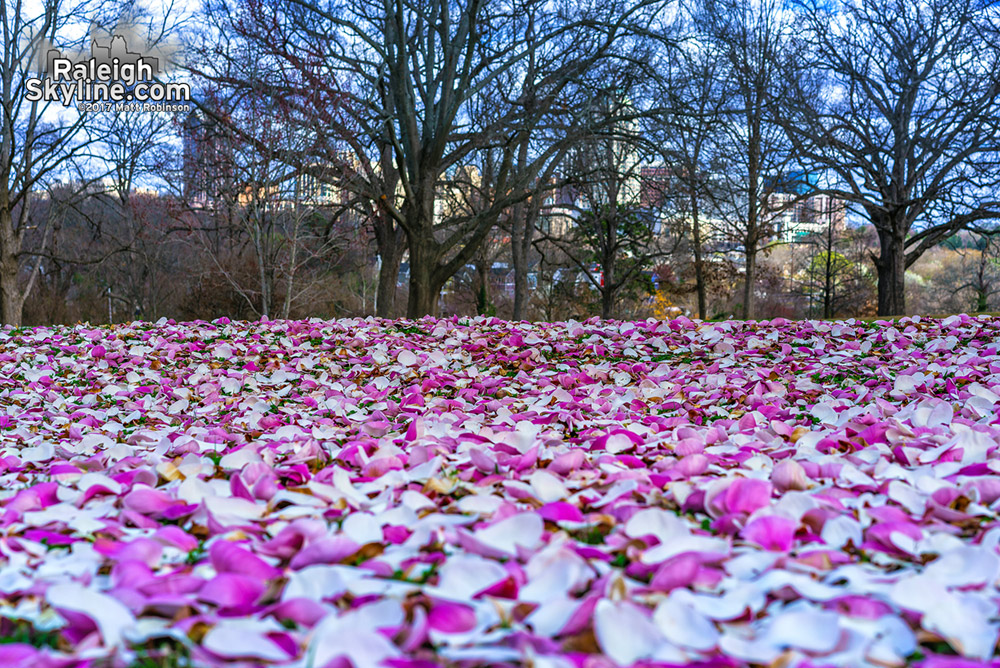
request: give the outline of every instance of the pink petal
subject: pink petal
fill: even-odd
[[[297,570],[313,564],[330,564],[337,563],[358,552],[361,546],[348,538],[341,536],[337,536],[323,539],[309,545],[296,554],[290,562],[290,568]]]
[[[308,598],[296,597],[284,601],[276,606],[271,612],[272,616],[279,620],[288,619],[304,626],[312,627],[328,613],[327,609],[317,601]]]
[[[281,575],[281,570],[265,562],[264,560],[232,542],[224,540],[216,540],[209,549],[209,556],[213,566],[219,573],[239,573],[261,579],[269,579]]]
[[[750,514],[759,509],[769,505],[772,493],[772,487],[769,482],[755,479],[739,478],[732,483],[726,490],[724,497],[724,507],[729,512]]]
[[[263,594],[266,588],[261,580],[245,575],[240,575],[232,573],[222,573],[206,583],[199,591],[198,598],[223,608],[243,608],[254,605]]]
[[[163,491],[144,486],[136,486],[122,498],[122,506],[128,510],[147,515],[157,515],[173,505],[180,502],[176,499],[171,497]]]
[[[763,516],[750,521],[743,529],[741,533],[743,538],[767,550],[786,552],[790,549],[794,541],[794,537],[797,527],[797,523],[788,518],[777,516]]]
[[[469,631],[475,628],[477,621],[475,612],[470,606],[449,602],[439,602],[434,604],[428,616],[428,624],[431,629],[444,633],[461,633]]]
[[[9,668],[32,668],[37,665],[41,652],[36,648],[30,645],[19,643],[12,643],[8,644],[0,644],[0,665]]]
[[[565,521],[576,522],[580,522],[584,521],[584,517],[578,507],[570,503],[562,501],[557,501],[542,506],[537,512],[543,519],[555,522]]]

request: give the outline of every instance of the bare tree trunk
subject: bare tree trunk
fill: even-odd
[[[614,252],[609,250],[604,253],[601,269],[602,273],[602,284],[600,288],[602,299],[602,319],[610,319],[614,316],[615,298],[615,282],[616,278],[615,265],[615,256]],[[615,233],[615,228],[611,226],[609,237],[608,249],[614,249],[617,245],[617,236]],[[612,225],[617,224],[616,220]]]
[[[698,317],[703,320],[706,316],[706,293],[700,223],[700,213],[697,195],[692,194],[691,200],[692,222],[692,236],[697,299]]]
[[[260,267],[261,291],[261,315],[265,318],[270,318],[270,313],[269,309],[270,303],[270,292],[265,268],[262,263]]]
[[[523,320],[526,307],[528,283],[527,279],[528,261],[528,252],[530,248],[530,241],[533,224],[528,219],[528,204],[520,204],[514,207],[511,223],[511,256],[514,273],[514,295],[512,320]]]
[[[487,260],[481,253],[475,262],[476,270],[476,283],[475,287],[476,293],[475,297],[477,313],[479,315],[488,315],[491,310],[491,306],[489,279],[489,268]]]
[[[413,319],[429,315],[433,316],[437,314],[437,305],[440,289],[432,285],[432,272],[433,266],[429,260],[423,259],[427,255],[421,249],[416,251],[411,242],[410,253],[410,277],[407,310],[407,317]]]
[[[903,234],[898,232],[900,226],[893,224],[891,231],[880,228],[878,232],[881,250],[880,255],[875,261],[878,279],[878,296],[877,315],[882,316],[905,315],[905,250]]]
[[[21,326],[23,300],[19,289],[18,274],[19,267],[16,244],[16,236],[13,230],[13,220],[9,208],[0,205],[0,315],[4,323],[17,327]]]
[[[282,311],[282,318],[286,320],[289,318],[296,267],[298,245],[299,231],[301,221],[300,208],[300,190],[298,178],[296,181],[294,197],[294,217],[290,250],[289,267],[287,273],[286,291]]]
[[[378,280],[376,317],[391,318],[395,316],[395,304],[400,265],[406,248],[403,230],[397,226],[389,233],[392,238],[384,243],[379,243],[378,248],[380,263]]]
[[[748,320],[755,318],[754,290],[757,253],[756,244],[747,244],[745,252],[745,273],[744,290],[743,319]]]
[[[981,251],[977,271],[976,298],[976,312],[981,313],[987,311],[988,306],[989,288],[986,277],[986,270],[989,263],[990,238],[986,238],[986,242]]]
[[[613,317],[614,309],[614,295],[610,288],[606,287],[601,289],[602,303],[602,319],[610,319]]]
[[[265,232],[262,228],[262,222],[259,210],[255,204],[250,215],[254,216],[254,228],[252,233],[258,265],[258,269],[260,284],[261,304],[260,309],[261,317],[270,318],[271,287],[269,279],[267,251],[265,236]]]
[[[297,236],[298,230],[298,223],[296,223],[294,235],[291,241],[290,258],[290,263],[287,275],[287,279],[286,292],[282,309],[282,318],[287,320],[289,317],[292,299],[292,293],[296,268],[295,264],[297,257],[298,240]]]
[[[437,253],[435,253],[433,236],[422,230],[433,225],[433,200],[429,200],[417,210],[416,206],[410,209],[408,219],[412,221],[407,230],[409,254],[410,276],[407,310],[407,317],[414,319],[429,315],[433,316],[437,314],[438,299],[442,285],[436,283],[434,276],[438,261]]]
[[[832,221],[828,221],[827,232],[825,260],[824,312],[824,318],[833,318],[833,252],[834,248],[833,237],[833,228]]]
[[[831,267],[832,259],[831,254],[828,250],[826,254],[825,280],[824,299],[824,318],[832,318],[832,271]]]

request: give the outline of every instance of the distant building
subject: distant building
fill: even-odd
[[[815,195],[799,199],[800,195],[789,193],[773,193],[768,199],[769,221],[774,227],[775,239],[789,244],[808,236],[824,233],[830,229],[837,231],[844,229],[846,219],[845,206],[843,202],[828,195]]]
[[[324,206],[339,203],[342,198],[342,192],[328,181],[330,179],[323,179],[322,165],[312,165],[297,177],[298,183],[298,198],[300,203],[315,206]]]
[[[657,209],[665,206],[670,191],[676,178],[676,170],[663,165],[641,166],[640,173],[640,206],[645,209]]]
[[[537,225],[539,230],[544,234],[559,237],[565,236],[572,228],[581,206],[580,195],[574,187],[566,185],[556,185],[560,177],[552,177],[548,188],[542,192],[542,198]]]
[[[194,108],[184,119],[182,131],[184,179],[183,186],[184,196],[188,201],[204,204],[212,204],[224,193],[230,192],[233,185],[233,150],[228,138],[218,122],[200,109]]]
[[[464,165],[451,168],[446,175],[445,182],[438,185],[434,205],[434,219],[435,225],[439,225],[447,221],[472,215],[480,209],[483,203],[482,182],[482,176],[478,167],[474,165]]]
[[[361,172],[361,164],[356,154],[352,151],[339,151],[331,162],[315,162],[303,168],[297,178],[298,197],[301,204],[317,206],[347,205],[350,198],[348,190],[345,184]]]

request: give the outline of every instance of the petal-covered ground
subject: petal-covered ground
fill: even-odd
[[[542,668],[637,666],[988,666],[999,640],[1000,508],[1000,319],[955,316],[942,320],[725,323],[674,321],[513,324],[494,319],[229,322],[3,330],[0,344],[0,666],[270,666],[431,668],[435,666],[531,666]]]

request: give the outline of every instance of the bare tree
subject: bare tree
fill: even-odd
[[[579,142],[570,153],[565,166],[571,187],[576,196],[569,208],[574,220],[568,234],[544,234],[542,238],[557,248],[582,272],[601,296],[601,313],[603,318],[613,318],[621,292],[644,278],[643,272],[656,260],[676,249],[677,238],[672,239],[659,206],[643,206],[641,170],[649,151],[635,118],[634,105],[610,91],[604,91],[603,102],[595,111],[598,115],[596,130]],[[606,118],[621,120],[606,127]]]
[[[942,307],[955,310],[969,308],[977,312],[987,312],[995,301],[996,294],[1000,294],[1000,241],[995,230],[985,230],[977,232],[962,233],[945,241],[943,247],[952,251],[958,258],[957,266],[952,266],[940,277],[930,277],[931,287],[938,287],[938,293],[945,289],[948,293],[942,301]]]
[[[336,92],[320,104],[334,104],[344,132],[332,132],[338,144],[349,143],[363,169],[377,160],[382,168],[359,176],[352,184],[359,198],[375,199],[379,208],[405,235],[410,264],[410,287],[407,314],[414,317],[434,312],[443,283],[472,258],[505,209],[526,200],[551,147],[544,148],[519,169],[514,163],[518,127],[530,127],[539,112],[520,96],[510,101],[491,127],[474,127],[469,101],[515,71],[523,71],[530,50],[543,50],[550,69],[536,72],[536,81],[527,86],[559,91],[594,64],[617,55],[624,41],[649,30],[665,0],[617,0],[580,6],[536,0],[503,0],[488,3],[481,0],[422,0],[405,3],[386,0],[282,0],[262,9],[270,24],[266,39],[274,45],[274,35],[291,38],[273,47],[275,52],[287,51],[286,62],[296,57],[327,74],[327,86]],[[507,159],[496,173],[496,188],[490,204],[470,216],[448,220],[436,219],[434,205],[442,176],[452,167],[469,163],[471,154],[485,145],[507,146]],[[523,41],[526,16],[534,16],[536,39]],[[376,174],[385,175],[382,187],[378,187]],[[245,23],[253,18],[245,13],[239,18]],[[383,185],[398,184],[388,193]],[[220,1],[220,13],[229,7]]]
[[[189,137],[186,171],[207,174],[208,191],[188,182],[184,228],[195,241],[215,272],[220,273],[256,316],[288,316],[298,295],[309,288],[300,270],[320,258],[326,260],[348,242],[339,224],[349,224],[348,208],[326,187],[322,164],[297,169],[287,163],[286,155],[305,152],[308,138],[299,132],[292,107],[264,94],[220,88],[207,92],[201,107],[212,109],[228,108],[224,123],[214,123],[210,115],[201,120],[213,130]],[[235,271],[234,263],[249,261],[254,272]]]
[[[136,191],[140,184],[157,181],[164,168],[162,147],[175,128],[172,115],[135,111],[105,111],[95,122],[102,130],[102,146],[105,159],[110,165],[106,186],[95,196],[102,201],[99,205],[101,249],[104,256],[101,262],[103,272],[107,274],[108,286],[127,307],[131,316],[157,319],[164,304],[168,301],[169,281],[164,280],[177,256],[177,241],[171,237],[174,229],[167,202],[160,199],[153,190]]]
[[[794,113],[787,115],[786,129],[802,155],[832,178],[826,191],[854,205],[873,224],[879,239],[880,255],[871,255],[878,272],[878,315],[906,314],[904,273],[924,252],[961,229],[982,220],[1000,216],[1000,201],[994,191],[1000,177],[1000,35],[995,9],[977,0],[932,0],[916,3],[905,0],[866,0],[835,2],[804,0],[795,13],[808,24],[816,71],[827,80],[822,89],[813,83],[785,102]]]
[[[129,212],[128,198],[157,139],[162,139],[170,117],[149,113],[130,114],[127,122],[121,113],[88,111],[66,106],[71,100],[53,101],[28,95],[29,89],[51,74],[45,71],[49,48],[58,48],[65,54],[88,53],[90,39],[124,33],[142,42],[128,45],[147,55],[154,52],[164,65],[176,53],[169,41],[183,25],[186,15],[169,2],[151,14],[134,1],[113,3],[102,0],[26,2],[18,1],[0,3],[0,24],[4,35],[0,48],[0,107],[3,116],[0,131],[0,318],[11,325],[20,322],[24,302],[35,283],[43,260],[59,262],[54,232],[48,233],[59,222],[66,207],[78,208],[84,198],[107,193],[108,187],[97,183],[110,177],[123,216]],[[97,264],[132,243],[124,238],[100,255],[83,259],[72,251],[72,263]],[[57,216],[42,220],[31,214],[35,203],[45,197],[49,204],[42,209]],[[140,232],[134,223],[128,236],[134,240]],[[90,220],[90,224],[100,226],[101,221]],[[50,196],[57,189],[59,197]]]
[[[5,324],[19,325],[24,303],[37,277],[41,259],[32,257],[29,251],[44,252],[52,235],[44,234],[39,238],[40,248],[25,248],[26,235],[33,227],[32,210],[33,200],[51,184],[62,179],[90,180],[100,175],[84,169],[83,159],[99,140],[90,115],[62,109],[62,102],[30,101],[27,87],[32,79],[41,78],[45,52],[51,45],[71,49],[79,47],[93,21],[108,20],[107,3],[49,0],[43,3],[15,1],[0,3],[0,28],[4,32],[0,44],[0,318]],[[47,225],[49,221],[34,221],[38,225]]]
[[[713,146],[713,215],[718,219],[721,234],[742,251],[744,257],[743,318],[753,318],[758,252],[772,240],[774,231],[769,223],[773,216],[770,205],[771,195],[784,189],[795,167],[795,157],[781,128],[775,121],[774,113],[789,83],[788,78],[798,72],[797,44],[791,20],[781,0],[704,0],[693,20],[701,38],[712,43],[724,60],[721,94],[727,101]]]
[[[370,112],[387,106],[386,88],[370,85],[355,71],[368,61],[351,62],[350,29],[344,29],[340,20],[327,20],[327,14],[339,17],[342,3],[313,3],[288,0],[243,4],[222,0],[208,0],[204,12],[211,29],[190,70],[217,87],[228,89],[234,94],[264,95],[289,107],[293,112],[291,119],[303,142],[294,152],[273,151],[275,156],[295,171],[303,172],[337,190],[340,203],[355,210],[363,223],[370,226],[378,254],[378,285],[375,299],[377,316],[393,317],[399,267],[406,251],[406,237],[390,210],[400,205],[402,194],[392,146],[382,127],[385,120]],[[227,109],[202,109],[219,126],[230,125]],[[218,44],[218,35],[225,35],[224,43]],[[229,129],[238,135],[241,129],[233,127]],[[255,143],[252,137],[243,137],[244,141]]]
[[[665,166],[663,175],[656,181],[660,191],[654,194],[659,198],[680,197],[679,207],[690,228],[690,241],[693,263],[698,317],[704,319],[707,314],[707,273],[705,262],[706,242],[711,235],[711,229],[705,225],[703,212],[719,195],[713,191],[713,180],[710,176],[717,143],[722,135],[724,112],[730,102],[727,98],[727,67],[722,44],[713,40],[699,39],[696,30],[687,38],[663,65],[658,83],[666,102],[658,117],[654,133],[664,138],[656,146]],[[684,26],[692,28],[697,26],[699,7],[695,5],[687,7]]]

